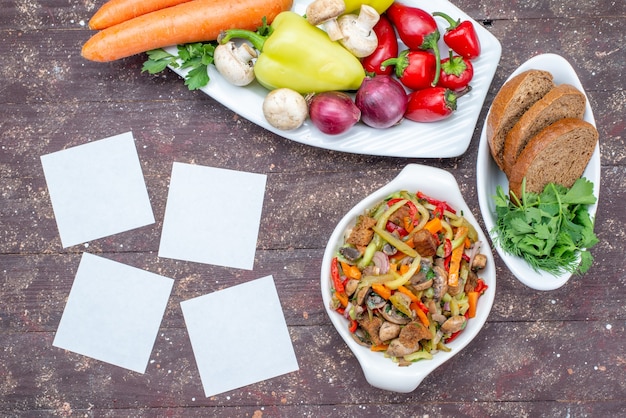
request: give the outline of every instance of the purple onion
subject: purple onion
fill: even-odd
[[[349,129],[359,121],[361,112],[349,96],[345,93],[337,91],[331,91],[314,94],[309,100],[309,116],[313,124],[322,132],[326,134],[333,135],[341,134]]]
[[[361,86],[356,94],[355,103],[357,107],[361,110],[361,120],[367,125],[374,128],[388,128],[400,122],[407,108],[408,101],[408,97],[404,88],[400,82],[388,75],[377,75],[377,76],[365,78]]]

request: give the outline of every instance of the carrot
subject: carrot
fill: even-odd
[[[470,318],[474,318],[476,314],[477,304],[480,293],[475,291],[471,291],[467,293],[469,306],[468,311],[467,310],[469,319]]]
[[[430,322],[426,313],[414,302],[412,302],[411,305],[412,310],[415,311],[420,321],[425,327],[429,327],[430,323]]]
[[[455,248],[452,251],[450,262],[448,277],[448,285],[454,287],[458,285],[460,266],[462,259],[463,253],[465,248],[464,245],[460,245]],[[460,237],[467,233],[467,227],[461,226],[457,228],[455,239]]]
[[[405,216],[403,219],[403,223],[405,230],[409,233],[413,231],[414,226],[412,218],[409,216]]]
[[[370,347],[371,351],[379,352],[386,351],[389,347],[389,345],[387,344],[379,344],[377,345],[373,345]]]
[[[335,295],[337,299],[340,303],[342,307],[347,307],[349,301],[348,297],[345,292],[335,292]]]
[[[344,274],[348,277],[353,279],[360,280],[361,276],[362,276],[361,272],[358,268],[357,266],[351,265],[347,263],[342,261],[341,264],[342,270]]]
[[[410,267],[408,264],[404,264],[400,265],[399,273],[402,274],[406,274],[408,271]]]
[[[391,295],[391,290],[382,284],[378,283],[374,283],[373,285],[372,283],[372,290],[384,299],[388,300]]]
[[[441,219],[436,217],[434,217],[434,218],[430,220],[425,224],[423,228],[434,234],[438,233],[441,230],[442,226]]]
[[[448,279],[448,285],[453,287],[458,285],[459,276],[460,268],[460,264],[462,259],[462,255],[464,251],[464,246],[460,246],[456,248],[452,251],[450,263]]]
[[[96,30],[100,30],[131,19],[138,16],[154,11],[159,10],[189,1],[191,0],[109,0],[102,5],[89,21],[89,28]]]
[[[221,31],[233,28],[255,30],[262,25],[264,16],[269,25],[278,14],[291,8],[293,0],[195,0],[145,14],[105,29],[95,34],[83,45],[82,56],[90,61],[108,62],[151,50],[173,45],[216,40]]]
[[[403,285],[399,286],[398,289],[396,289],[410,298],[412,302],[417,302],[415,301],[419,300],[417,296],[410,290],[404,286]]]

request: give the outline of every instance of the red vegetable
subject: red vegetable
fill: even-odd
[[[358,323],[356,320],[352,319],[350,320],[349,331],[352,333],[356,332],[356,331],[358,327]]]
[[[407,94],[400,82],[388,75],[379,75],[372,77],[366,77],[363,81],[355,96],[355,103],[361,112],[361,121],[370,127],[379,128],[387,128],[399,123],[402,119],[407,107]]]
[[[462,90],[468,86],[473,77],[474,73],[473,66],[470,60],[466,58],[457,55],[453,55],[453,51],[450,49],[450,57],[443,60],[441,64],[441,71],[438,86],[447,88],[456,91]]]
[[[482,279],[478,279],[477,282],[476,286],[474,290],[476,292],[480,294],[482,294],[488,287]]]
[[[341,279],[339,271],[339,263],[337,257],[332,258],[331,267],[331,276],[336,293],[337,292],[344,292],[345,288]]]
[[[419,122],[433,122],[442,120],[450,117],[457,107],[457,98],[466,93],[466,89],[460,92],[455,92],[449,89],[442,87],[430,87],[422,90],[415,91],[409,94],[409,101],[407,110],[405,114],[405,118]]]
[[[433,213],[439,212],[440,216],[443,216],[443,211],[445,210],[450,212],[456,215],[456,210],[450,206],[447,202],[436,199],[429,196],[420,191],[415,194],[420,199],[425,199],[428,203],[437,207]]]
[[[345,132],[360,120],[361,112],[352,100],[346,93],[337,91],[328,91],[315,94],[312,98],[308,99],[309,109],[309,116],[312,122],[321,132],[331,135],[336,135]]]
[[[477,34],[474,26],[471,21],[454,20],[449,16],[442,12],[434,12],[432,16],[439,16],[445,19],[450,26],[447,28],[443,37],[444,41],[453,51],[462,56],[469,59],[473,59],[479,56],[481,51],[480,41]]]
[[[410,89],[415,90],[423,89],[431,86],[435,79],[437,71],[441,71],[438,68],[438,58],[430,52],[419,50],[407,50],[401,52],[398,57],[389,59],[383,62],[383,67],[391,65],[395,65],[395,73],[401,83]]]
[[[436,86],[438,81],[440,70],[440,54],[438,44],[440,37],[440,33],[436,22],[431,14],[419,8],[409,6],[394,2],[387,10],[386,12],[390,20],[397,30],[400,38],[410,50],[432,50],[436,58],[436,68],[433,80],[431,80],[431,86]]]
[[[383,13],[373,29],[378,39],[378,46],[372,54],[362,59],[361,61],[364,68],[367,73],[382,75],[390,75],[394,69],[390,67],[386,67],[385,69],[381,69],[382,62],[389,58],[396,57],[398,54],[398,44],[395,31],[390,21]]]

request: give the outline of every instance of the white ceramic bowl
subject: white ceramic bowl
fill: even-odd
[[[415,390],[426,376],[464,348],[479,332],[486,321],[493,304],[496,289],[495,266],[489,242],[463,198],[455,178],[445,170],[421,165],[409,164],[393,180],[361,201],[348,212],[337,225],[330,238],[324,254],[321,270],[321,290],[326,312],[337,331],[354,354],[361,366],[368,383],[375,387],[386,390],[405,393]],[[475,226],[482,244],[481,251],[488,259],[486,268],[480,273],[488,288],[479,300],[476,316],[469,321],[464,331],[449,345],[451,352],[439,352],[430,360],[421,360],[406,367],[400,367],[382,353],[372,351],[356,343],[349,332],[347,321],[330,307],[331,295],[330,263],[339,248],[343,243],[344,233],[353,226],[358,216],[392,193],[399,190],[420,191],[434,198],[445,201],[458,211],[462,211],[465,217]]]
[[[508,194],[508,181],[505,174],[500,170],[491,156],[486,137],[486,124],[484,124],[480,140],[476,168],[477,174],[477,191],[481,213],[488,233],[492,230],[497,220],[495,202],[493,198],[496,194],[496,189],[499,184]],[[513,274],[520,282],[533,289],[547,291],[556,289],[566,284],[571,277],[571,273],[563,273],[556,276],[546,272],[533,270],[523,258],[506,253],[500,246],[494,245],[501,258]],[[523,64],[511,74],[507,80],[526,70],[535,69],[545,70],[551,72],[557,85],[566,83],[574,86],[584,93],[584,89],[575,71],[568,61],[556,54],[542,54],[532,58]],[[594,194],[598,200],[600,184],[600,147],[598,143],[583,176],[594,183]],[[595,120],[588,99],[583,119],[595,126]],[[589,206],[589,214],[593,219],[597,210],[597,200],[596,204]],[[496,239],[496,233],[491,237]]]

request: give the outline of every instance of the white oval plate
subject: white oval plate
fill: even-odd
[[[200,90],[235,112],[254,123],[274,133],[290,140],[316,147],[339,151],[359,154],[416,158],[444,158],[462,155],[468,148],[484,101],[501,56],[501,46],[498,40],[488,31],[455,6],[445,0],[434,2],[426,0],[403,0],[404,4],[421,8],[430,12],[440,11],[448,14],[454,19],[470,20],[474,24],[480,40],[482,49],[481,56],[472,61],[475,74],[471,83],[472,91],[459,99],[457,111],[447,120],[434,123],[419,123],[407,120],[394,127],[386,129],[375,129],[360,123],[344,134],[331,136],[323,134],[307,120],[303,126],[294,131],[281,131],[268,124],[262,113],[262,103],[268,91],[255,82],[247,87],[236,87],[225,81],[213,66],[209,66],[210,83]],[[295,0],[292,10],[303,15],[307,6],[312,0]],[[436,20],[442,36],[448,24],[437,16]],[[441,56],[445,58],[448,54],[448,50],[444,43],[440,41]],[[189,71],[170,67],[174,71],[183,77]],[[175,54],[176,48],[165,48]]]
[[[500,185],[508,193],[508,181],[505,175],[499,168],[491,156],[486,137],[486,123],[484,124],[480,140],[477,161],[477,191],[480,208],[486,228],[493,240],[497,235],[491,233],[496,221],[496,215],[495,202],[493,198],[496,194],[496,187]],[[494,244],[500,256],[510,270],[519,281],[531,288],[544,291],[553,290],[563,286],[571,277],[571,273],[564,273],[557,276],[541,271],[534,271],[523,259],[504,252],[500,246]],[[556,84],[569,83],[584,93],[583,87],[575,71],[567,60],[557,54],[542,54],[529,59],[511,74],[507,80],[524,71],[531,69],[545,70],[552,73]],[[599,142],[583,175],[594,184],[594,194],[598,200],[600,184],[600,148]],[[587,100],[584,119],[595,126],[595,121],[589,101]],[[589,207],[589,212],[592,219],[596,214],[598,201]]]
[[[409,164],[390,182],[365,198],[356,205],[343,217],[334,230],[325,249],[321,269],[321,291],[326,311],[335,328],[358,360],[369,384],[380,389],[404,393],[410,392],[417,388],[424,378],[442,364],[458,353],[477,335],[487,319],[494,301],[496,286],[495,265],[489,242],[463,198],[455,178],[448,171],[423,165]],[[422,360],[405,367],[400,367],[382,353],[373,351],[356,343],[349,332],[346,320],[331,308],[331,288],[330,269],[331,261],[343,243],[345,232],[353,226],[358,216],[392,193],[401,190],[415,192],[420,191],[434,198],[445,201],[458,211],[462,211],[467,220],[475,226],[482,244],[480,252],[487,256],[487,265],[480,275],[489,287],[479,300],[476,316],[469,321],[464,331],[449,345],[451,352],[439,352],[430,360]]]

